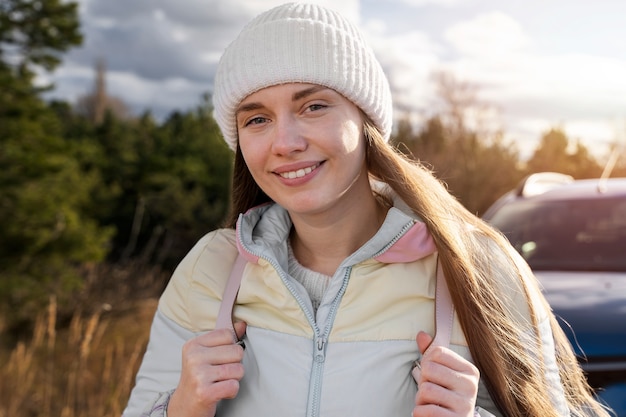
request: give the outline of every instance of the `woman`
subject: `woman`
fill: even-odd
[[[215,116],[227,143],[235,152],[232,217],[227,227],[206,235],[179,265],[161,299],[153,323],[150,341],[125,416],[145,415],[154,416],[397,416],[450,416],[495,415],[520,416],[609,415],[593,398],[571,350],[528,268],[502,236],[464,209],[426,169],[396,152],[387,142],[391,131],[391,94],[384,73],[359,31],[341,15],[316,5],[286,4],[262,14],[249,23],[223,54],[216,76],[214,98]],[[450,345],[428,348],[435,332],[435,286],[438,267],[443,272],[455,308]],[[235,333],[215,327],[225,287],[237,256],[246,258],[234,312]],[[410,373],[417,358],[419,365],[414,381]]]

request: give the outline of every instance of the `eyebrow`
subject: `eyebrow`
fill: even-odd
[[[263,104],[256,102],[252,102],[254,103],[250,103],[244,104],[240,106],[236,109],[235,116],[237,117],[239,113],[257,110],[263,108]]]
[[[296,92],[292,95],[292,101],[296,101],[306,97],[315,93],[319,91],[328,89],[327,87],[319,85],[315,85],[315,86],[310,87],[300,91]]]
[[[297,101],[307,97],[319,91],[328,89],[328,87],[317,85],[298,91],[292,94],[292,101]],[[240,106],[236,109],[235,116],[242,112],[246,112],[251,111],[258,110],[264,107],[261,103],[257,102],[253,102],[251,103],[247,103]]]

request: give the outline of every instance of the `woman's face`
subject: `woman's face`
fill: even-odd
[[[253,178],[264,192],[293,215],[344,214],[371,194],[365,162],[365,142],[362,131],[363,121],[360,111],[354,104],[332,89],[312,84],[293,83],[268,87],[252,94],[241,102],[236,113],[240,149]]]

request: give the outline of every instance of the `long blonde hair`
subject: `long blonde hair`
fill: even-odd
[[[542,363],[536,363],[542,351],[535,308],[542,308],[549,313],[561,381],[570,411],[573,415],[609,416],[606,410],[596,401],[567,339],[538,288],[537,284],[526,265],[520,265],[503,235],[466,210],[428,170],[418,162],[409,159],[385,143],[377,129],[367,121],[364,129],[368,145],[367,162],[370,175],[388,185],[426,224],[436,243],[448,286],[473,358],[498,409],[506,416],[559,416],[552,402]],[[496,280],[504,275],[520,281],[527,300],[534,329],[533,346],[526,346],[519,336],[528,331],[519,321],[513,319],[502,299]],[[542,306],[533,306],[531,295],[541,301]],[[507,259],[493,266],[494,259]]]
[[[371,177],[388,185],[428,227],[437,246],[441,262],[455,307],[473,359],[490,394],[501,413],[511,417],[539,416],[547,417],[560,415],[551,400],[540,352],[542,343],[538,331],[537,307],[550,311],[547,301],[539,293],[538,286],[528,268],[516,261],[513,250],[503,236],[464,208],[435,176],[420,163],[405,156],[384,141],[378,129],[367,119],[364,123],[364,133],[367,144],[367,165]],[[609,416],[606,410],[596,401],[565,335],[553,315],[549,313],[560,377],[571,415],[580,416]],[[248,170],[240,150],[236,149],[233,177],[232,210],[226,225],[233,228],[239,214],[255,206],[272,200],[257,186]],[[519,281],[528,302],[533,331],[529,347],[520,337],[529,331],[519,320],[513,320],[507,306],[503,303],[497,280],[503,276]],[[541,306],[533,306],[531,295],[540,300]],[[498,258],[506,260],[494,265]]]

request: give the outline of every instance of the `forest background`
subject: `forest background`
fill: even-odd
[[[213,119],[210,96],[206,95],[192,111],[174,112],[163,120],[156,120],[148,111],[140,115],[130,114],[123,102],[107,95],[105,84],[106,72],[103,60],[95,66],[94,87],[75,103],[44,100],[45,92],[54,86],[39,86],[36,73],[56,69],[65,51],[82,43],[76,3],[57,0],[4,0],[0,5],[0,416],[121,416],[147,341],[150,322],[159,296],[177,263],[201,236],[221,225],[228,211],[232,155],[224,143]],[[523,177],[535,172],[555,171],[581,178],[598,178],[609,155],[594,155],[579,141],[571,141],[558,126],[545,132],[530,158],[522,160],[514,142],[504,141],[504,132],[490,129],[482,116],[489,114],[489,105],[480,101],[478,89],[447,74],[435,74],[441,104],[435,115],[417,127],[407,119],[399,120],[391,141],[404,153],[417,157],[437,175],[469,210],[479,215],[502,194],[515,187]],[[612,176],[626,176],[626,163],[622,157]]]

